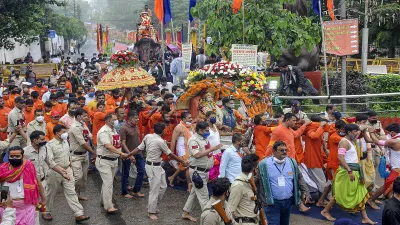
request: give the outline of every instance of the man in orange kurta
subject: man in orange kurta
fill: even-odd
[[[171,119],[168,113],[164,113],[162,116],[162,121],[165,125],[164,133],[162,137],[167,143],[168,147],[169,146],[172,140],[173,129],[174,130],[176,126],[176,125],[172,123],[171,124]],[[162,157],[164,161],[166,161],[168,160],[168,156],[166,154],[162,154]]]
[[[290,113],[286,113],[288,114],[285,114],[282,123],[278,126],[276,128],[272,133],[271,139],[269,144],[267,148],[266,156],[268,156],[272,155],[272,147],[275,142],[279,140],[285,142],[287,146],[288,150],[288,156],[292,158],[295,158],[296,154],[295,144],[294,143],[294,139],[301,136],[305,130],[307,126],[311,123],[309,120],[306,120],[304,124],[297,130],[293,130],[297,122],[297,118],[294,114]]]
[[[41,99],[41,97],[39,97],[39,93],[37,91],[33,91],[31,94],[31,97],[34,103],[33,108],[34,106],[34,110],[39,109],[43,110],[44,112],[44,103]]]
[[[105,125],[105,117],[108,113],[112,113],[115,111],[113,110],[105,110],[105,104],[102,100],[101,102],[97,103],[97,112],[94,113],[93,118],[93,126],[92,131],[93,139],[93,143],[96,147],[97,143],[97,134],[100,129]]]
[[[310,178],[317,184],[318,189],[321,194],[319,199],[316,205],[320,207],[324,207],[324,202],[327,196],[331,189],[331,183],[326,179],[324,171],[324,159],[323,161],[325,155],[323,151],[323,144],[324,146],[323,138],[324,132],[329,132],[329,126],[327,126],[327,121],[321,121],[321,117],[317,115],[313,115],[311,118],[312,123],[308,126],[305,132],[305,142],[304,163],[307,167],[308,173],[310,174]]]
[[[112,97],[107,100],[106,103],[106,109],[114,109],[115,111],[115,108],[119,107],[120,104],[122,99],[119,95],[119,89],[116,89],[112,90]]]
[[[60,113],[57,111],[52,111],[51,114],[51,121],[46,123],[46,135],[45,137],[48,142],[54,138],[54,134],[53,131],[54,127],[58,124],[63,124],[59,121],[60,117]]]
[[[26,106],[23,112],[25,117],[26,122],[27,124],[34,120],[35,118],[34,109],[33,100],[31,99],[27,99],[26,102]]]
[[[2,133],[1,131],[0,134],[1,140],[5,140],[7,139],[7,135],[8,119],[8,115],[11,110],[10,108],[6,107],[5,106],[5,102],[1,97],[0,99],[0,128],[2,129]],[[4,129],[4,132],[3,130]]]
[[[262,116],[263,115],[258,115],[254,117],[254,122],[255,126],[254,129],[254,133],[255,149],[256,147],[255,154],[259,157],[259,161],[260,161],[266,157],[267,148],[271,138],[271,134],[274,128],[266,126],[265,121]]]
[[[48,88],[47,87],[43,85],[43,80],[39,79],[37,79],[36,82],[36,86],[33,87],[32,90],[38,92],[40,100],[42,98],[43,94],[47,92],[48,90]]]
[[[334,133],[329,136],[328,145],[329,152],[327,164],[326,168],[328,177],[329,180],[333,180],[335,174],[340,165],[340,163],[338,159],[338,145],[345,135],[345,131],[344,128],[346,124],[343,120],[337,120],[335,124],[336,132]]]
[[[153,114],[151,116],[149,121],[150,133],[154,133],[154,125],[159,122],[163,122],[162,114],[168,114],[170,115],[174,112],[172,111],[171,111],[169,106],[167,105],[161,105],[163,106],[159,106],[158,110]]]

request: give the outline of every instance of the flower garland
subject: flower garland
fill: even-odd
[[[119,66],[134,66],[138,64],[139,60],[136,54],[132,52],[128,51],[119,51],[117,52],[111,56],[110,61],[110,62],[118,65]]]

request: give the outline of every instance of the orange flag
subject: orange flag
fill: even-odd
[[[161,24],[163,21],[164,12],[163,7],[163,0],[154,0],[154,8],[155,14]]]
[[[327,0],[327,3],[328,13],[331,19],[331,20],[335,20],[334,9],[333,9],[334,7],[333,0]]]
[[[242,3],[244,0],[233,0],[232,9],[234,13],[236,13],[240,10]]]

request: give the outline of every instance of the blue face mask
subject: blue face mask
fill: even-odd
[[[210,132],[205,132],[207,133],[203,133],[201,136],[204,138],[206,138],[210,136]]]
[[[94,97],[95,94],[92,92],[90,92],[89,95],[89,97],[92,97],[90,98]]]
[[[211,124],[215,124],[217,120],[215,119],[217,118],[214,117],[210,118],[210,122]]]

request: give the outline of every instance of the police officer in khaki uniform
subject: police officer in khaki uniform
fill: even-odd
[[[84,215],[83,208],[79,201],[75,191],[75,182],[69,156],[69,149],[67,128],[65,126],[57,124],[53,130],[54,138],[46,145],[47,149],[47,153],[46,162],[52,170],[49,170],[46,176],[46,185],[47,213],[42,215],[43,219],[48,220],[52,220],[51,211],[53,209],[54,201],[56,195],[60,186],[62,186],[67,202],[74,213],[76,222],[81,222],[89,219],[89,217]]]
[[[75,111],[75,119],[69,129],[68,133],[70,146],[71,156],[71,164],[74,176],[75,182],[75,189],[79,200],[87,200],[86,197],[81,196],[81,192],[85,189],[89,164],[87,151],[92,152],[92,160],[96,158],[96,153],[91,147],[88,143],[89,137],[90,132],[85,123],[89,120],[88,112],[80,108]]]
[[[129,157],[136,154],[140,151],[146,150],[147,153],[145,169],[148,176],[150,182],[149,184],[150,188],[148,206],[148,215],[150,219],[154,220],[158,219],[156,215],[157,211],[157,207],[158,201],[162,199],[167,187],[166,179],[166,175],[164,170],[161,166],[162,159],[160,154],[164,153],[169,156],[169,158],[173,159],[181,163],[186,167],[189,163],[184,161],[170,151],[167,144],[165,140],[162,139],[163,133],[165,128],[165,124],[161,123],[156,123],[154,126],[154,134],[149,134],[145,136],[142,142],[136,149],[131,152],[124,158]]]
[[[206,138],[210,135],[209,126],[207,122],[199,122],[196,126],[196,133],[188,140],[188,144],[190,161],[190,165],[189,169],[190,179],[192,180],[193,174],[196,170],[199,175],[203,181],[203,185],[202,188],[197,188],[194,186],[191,190],[190,194],[183,209],[183,213],[182,218],[193,221],[197,220],[189,214],[193,211],[195,206],[196,198],[200,204],[202,211],[209,200],[209,195],[208,191],[207,186],[209,175],[210,168],[212,168],[214,163],[213,159],[210,155],[212,152],[221,148],[222,144],[217,145],[212,148]]]
[[[27,143],[28,147],[31,143],[30,135],[35,131],[41,131],[45,133],[46,133],[46,123],[44,120],[44,113],[42,109],[36,109],[34,113],[35,115],[35,119],[27,124],[27,136],[28,138]]]
[[[121,146],[120,137],[114,128],[114,122],[117,121],[117,116],[114,114],[107,114],[105,117],[105,124],[99,131],[97,135],[97,156],[95,164],[103,182],[101,192],[101,202],[108,214],[109,213],[115,213],[118,209],[114,208],[114,204],[112,202],[113,189],[113,185],[114,177],[117,171],[118,167],[118,158],[121,156],[126,156],[126,154],[121,151]]]
[[[25,158],[30,160],[34,165],[36,169],[37,179],[41,181],[43,187],[47,186],[46,185],[45,178],[46,174],[49,169],[49,168],[45,161],[46,160],[47,152],[46,146],[45,133],[41,131],[34,131],[30,134],[29,138],[29,142],[32,144],[24,148],[24,156]]]
[[[26,130],[26,122],[23,111],[26,105],[25,104],[25,100],[18,96],[14,99],[15,106],[10,112],[8,116],[8,127],[7,131],[10,137],[15,130],[17,126],[21,126],[24,131]],[[10,147],[15,146],[27,147],[27,143],[26,141],[27,137],[25,135],[25,137],[21,135],[17,135],[17,136],[11,143]]]
[[[212,188],[213,194],[210,199],[206,204],[202,212],[200,220],[200,225],[225,225],[225,224],[221,216],[214,207],[218,207],[214,205],[219,202],[222,203],[219,207],[219,209],[222,209],[227,217],[231,219],[232,225],[236,225],[237,224],[234,219],[231,212],[232,212],[228,203],[226,200],[228,196],[228,192],[230,185],[229,178],[218,178],[212,181]]]
[[[243,157],[241,164],[242,172],[235,180],[230,187],[229,204],[231,210],[235,220],[238,224],[259,225],[258,212],[257,214],[254,212],[256,207],[256,202],[252,199],[255,194],[254,193],[249,182],[252,175],[252,171],[257,167],[259,158],[256,154],[251,154]]]

